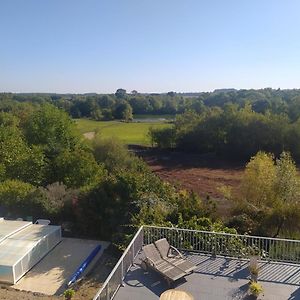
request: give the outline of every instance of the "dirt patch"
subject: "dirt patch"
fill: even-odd
[[[33,293],[24,291],[18,291],[6,285],[0,285],[0,299],[3,300],[14,300],[18,299],[27,300],[55,300],[62,299],[62,298],[54,296],[45,296],[37,293]]]
[[[91,132],[87,132],[82,135],[87,139],[92,140],[95,136],[95,132],[93,131]]]
[[[153,149],[143,149],[139,148],[134,151],[147,162],[153,172],[157,174],[160,178],[178,186],[178,187],[193,191],[203,198],[209,197],[215,199],[218,204],[218,210],[223,213],[230,208],[231,204],[223,198],[222,194],[219,190],[219,187],[226,185],[234,188],[239,185],[244,169],[245,162],[239,162],[239,163],[219,158],[214,155],[201,155],[185,153],[181,152],[161,151]]]
[[[90,273],[76,286],[73,288],[78,291],[76,291],[76,295],[73,300],[81,300],[86,299],[84,300],[92,299],[101,287],[108,276],[117,262],[118,261],[118,257],[111,254],[113,252],[110,246],[102,255],[97,263]]]

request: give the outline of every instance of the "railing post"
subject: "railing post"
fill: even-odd
[[[212,232],[212,247],[211,251],[213,256],[216,256],[216,236],[214,232]]]
[[[135,250],[134,243],[132,245],[132,265],[134,262],[135,254]]]
[[[106,286],[106,300],[110,300],[110,294],[109,285],[109,281]]]
[[[123,277],[124,279],[124,260],[122,260],[121,265],[121,286],[124,286]]]

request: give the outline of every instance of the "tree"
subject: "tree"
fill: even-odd
[[[28,120],[26,124],[24,129],[26,138],[29,144],[34,145],[39,145],[43,147],[46,155],[49,159],[54,157],[66,149],[71,150],[75,148],[79,141],[79,136],[76,129],[75,124],[69,117],[66,113],[60,110],[54,106],[49,104],[42,104],[32,115]]]
[[[136,161],[136,158],[132,155],[130,153],[124,144],[114,138],[104,139],[97,135],[92,141],[92,147],[94,156],[96,160],[99,164],[104,164],[105,168],[110,172],[115,173],[121,170],[130,168]]]
[[[296,170],[296,166],[289,153],[283,152],[276,162],[271,154],[260,152],[254,157],[253,157],[247,165],[240,187],[240,193],[235,199],[236,203],[235,214],[247,214],[248,218],[252,219],[253,230],[255,234],[279,236],[278,235],[287,235],[291,236],[297,233],[300,228],[300,180]]]
[[[273,155],[262,152],[259,152],[258,154],[251,158],[250,162],[246,166],[245,172],[241,184],[241,195],[246,202],[253,207],[258,209],[262,207],[272,205],[275,196],[274,185],[276,178],[276,168],[274,164],[274,159]]]
[[[25,207],[26,209],[27,202],[29,197],[35,189],[31,184],[22,182],[23,181],[15,180],[7,180],[5,181],[0,183],[0,204],[9,209],[9,212],[16,215],[21,212]]]
[[[122,119],[126,121],[127,122],[132,121],[133,119],[133,112],[132,107],[128,104],[126,104],[122,114]]]
[[[132,120],[133,119],[132,108],[127,102],[121,102],[116,108],[114,114],[115,118],[118,119],[125,120],[127,122]]]
[[[43,207],[44,203],[42,198],[39,195],[35,194],[36,188],[30,184],[17,180],[7,180],[0,183],[0,205],[7,209],[8,215],[15,218],[18,217],[25,217],[29,216],[38,217],[43,217]]]
[[[126,90],[121,88],[117,89],[117,91],[115,92],[115,96],[119,99],[121,99],[125,98],[126,94]]]
[[[38,146],[33,145],[30,147],[25,141],[21,132],[19,128],[12,126],[0,126],[0,162],[1,168],[3,173],[2,176],[7,179],[17,179],[37,185],[41,184],[44,180],[45,171],[46,163],[44,159],[44,155],[42,149]]]
[[[51,169],[52,178],[49,178],[48,182],[54,182],[58,181],[64,183],[69,189],[70,187],[74,188],[91,187],[101,181],[105,174],[105,172],[102,166],[97,164],[92,154],[80,149],[73,150],[75,151],[66,150],[58,155],[54,160]]]
[[[174,128],[156,128],[150,127],[149,130],[148,135],[150,136],[151,144],[153,147],[155,145],[159,147],[160,148],[173,148],[175,145],[176,138],[175,137],[175,132]]]
[[[94,110],[91,112],[91,118],[94,120],[99,121],[103,119],[104,117],[100,109],[98,108]]]
[[[173,91],[171,91],[167,93],[168,96],[173,97],[177,94]]]

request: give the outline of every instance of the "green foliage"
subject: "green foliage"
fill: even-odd
[[[237,105],[227,104],[221,108],[215,107],[204,110],[199,114],[193,111],[187,111],[176,118],[173,129],[157,130],[150,130],[150,135],[152,139],[152,143],[162,148],[173,146],[183,150],[196,151],[200,153],[214,152],[221,155],[237,159],[248,159],[259,151],[265,151],[274,153],[277,157],[284,149],[289,150],[296,159],[300,159],[300,130],[299,121],[291,122],[287,116],[282,114],[281,115],[273,114],[267,111],[263,114],[254,111],[252,106],[245,102],[244,108]]]
[[[31,184],[22,182],[23,181],[15,180],[7,180],[0,183],[0,203],[5,206],[10,207],[13,209],[19,209],[19,207],[24,207],[23,203],[24,201],[35,189]]]
[[[175,227],[196,230],[200,230],[216,232],[223,232],[227,233],[236,234],[237,232],[234,228],[230,228],[225,226],[221,221],[213,222],[210,218],[206,217],[200,217],[193,216],[192,218],[184,220],[181,216],[178,222]]]
[[[0,126],[3,127],[11,127],[15,128],[19,125],[20,121],[19,118],[10,113],[0,111]]]
[[[276,175],[276,168],[274,164],[274,157],[270,154],[260,152],[254,157],[252,157],[250,161],[246,166],[245,172],[242,180],[241,187],[241,194],[244,200],[255,207],[259,206],[270,205],[274,200],[275,195],[274,186]]]
[[[35,196],[36,188],[30,184],[17,180],[7,180],[0,183],[0,204],[8,210],[10,214],[15,217],[17,216],[21,216],[25,217],[29,215],[36,215],[37,212],[41,210],[41,204],[39,198]]]
[[[117,89],[117,90],[115,94],[117,98],[125,98],[126,94],[126,90],[121,88]]]
[[[65,290],[63,294],[66,300],[70,300],[71,299],[75,296],[75,291],[72,289],[68,289],[66,290]]]
[[[97,163],[93,155],[81,149],[76,149],[72,151],[66,150],[62,152],[53,160],[53,164],[51,165],[52,181],[50,177],[49,181],[53,182],[57,181],[62,182],[68,187],[78,188],[83,187],[90,187],[96,185],[101,179],[105,174],[103,167]]]
[[[110,138],[101,138],[101,135],[97,135],[92,141],[92,145],[93,153],[95,158],[98,163],[103,163],[106,169],[110,172],[116,172],[121,169],[128,168],[136,161],[133,155],[130,154],[125,145],[116,139]]]
[[[243,222],[246,222],[249,229],[252,228],[253,233],[260,235],[270,235],[277,236],[281,234],[291,236],[300,229],[300,210],[299,206],[300,194],[300,179],[297,173],[296,166],[289,153],[283,152],[279,158],[275,160],[271,154],[260,152],[252,158],[246,167],[245,173],[242,179],[239,196],[234,198],[236,205],[234,213],[238,216],[245,216],[240,224],[244,228]],[[232,219],[230,225],[234,224]],[[235,223],[238,217],[235,217]]]
[[[263,293],[263,289],[261,285],[262,284],[260,284],[256,282],[251,282],[249,286],[249,290],[251,294],[257,297],[258,296],[262,293]]]
[[[160,148],[173,148],[175,145],[175,132],[173,128],[156,128],[150,127],[149,130],[149,134],[151,141],[152,146],[156,145],[157,146]]]
[[[43,104],[38,108],[28,120],[24,128],[25,135],[27,140],[30,144],[43,146],[46,156],[52,158],[66,149],[70,150],[74,149],[79,140],[79,138],[76,132],[75,125],[70,119],[67,114],[52,105],[48,104]]]
[[[27,145],[20,130],[14,124],[11,126],[0,126],[0,159],[1,169],[3,174],[2,177],[13,179],[17,179],[26,181],[36,185],[40,184],[44,178],[45,166],[44,155],[40,147],[36,146],[31,147]]]
[[[234,104],[239,108],[243,108],[249,103],[255,113],[266,114],[270,113],[278,115],[286,114],[292,122],[296,122],[300,114],[300,89],[287,90],[273,89],[268,88],[257,90],[237,90],[231,89],[223,90],[219,90],[209,93],[188,93],[180,94],[172,92],[165,94],[143,94],[134,92],[128,95],[124,89],[118,89],[115,94],[99,95],[95,94],[81,95],[75,94],[71,95],[57,94],[0,94],[0,110],[11,111],[23,120],[22,114],[25,117],[32,107],[38,103],[49,103],[53,104],[69,113],[72,117],[79,118],[79,117],[106,120],[112,120],[119,102],[125,102],[131,105],[134,114],[153,114],[157,115],[168,114],[180,114],[191,110],[198,113],[202,113],[211,108],[216,107],[223,109],[229,104]],[[103,118],[101,117],[102,112]]]
[[[191,228],[209,228],[213,230],[226,230],[222,222],[214,222],[208,219],[213,213],[212,205],[208,204],[192,193],[177,190],[171,185],[162,181],[148,168],[144,162],[133,155],[119,142],[112,139],[104,139],[101,131],[91,143],[83,144],[79,138],[73,123],[65,113],[48,103],[30,105],[23,112],[15,102],[1,105],[5,113],[0,113],[0,205],[6,208],[10,217],[40,217],[49,218],[55,222],[70,221],[79,234],[111,240],[121,241],[132,232],[132,227],[144,224],[177,224]],[[88,98],[84,101],[79,99],[80,113],[96,108],[98,101],[104,106],[114,105],[116,107],[125,101],[102,97],[98,99]],[[67,109],[68,101],[61,98],[58,105]],[[134,124],[118,123],[122,125],[143,127],[145,123]],[[174,106],[170,99],[178,96],[170,94],[167,98],[170,107]],[[23,102],[23,97],[17,99]],[[22,107],[28,105],[22,102]],[[118,134],[123,134],[120,128]]]

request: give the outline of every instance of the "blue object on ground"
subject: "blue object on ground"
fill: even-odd
[[[67,285],[69,286],[76,282],[81,275],[91,262],[101,249],[101,245],[98,245],[89,255],[78,268],[72,276],[71,276],[69,281]]]

